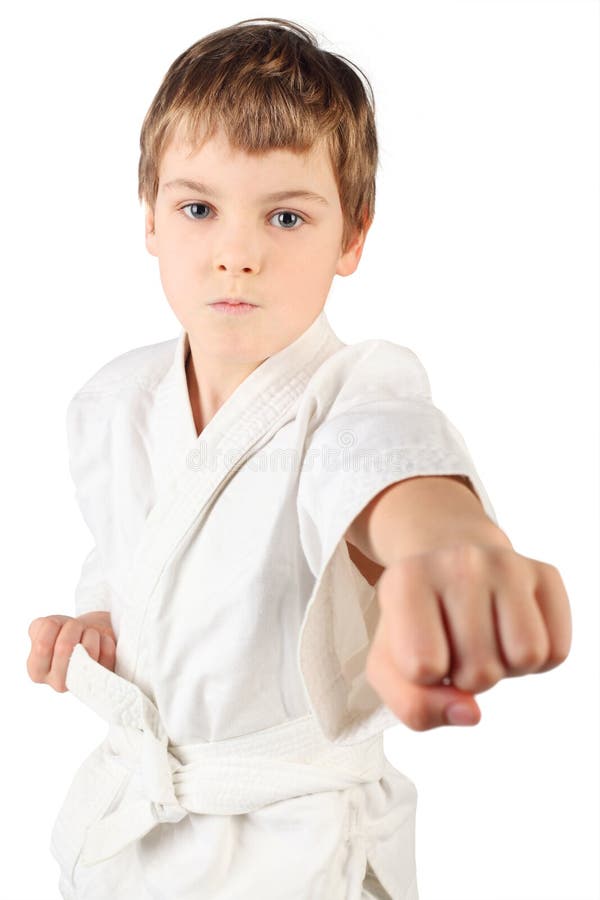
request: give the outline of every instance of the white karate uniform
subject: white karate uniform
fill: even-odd
[[[77,771],[52,830],[51,850],[60,867],[60,892],[68,900],[355,900],[368,897],[417,900],[414,844],[416,795],[415,784],[391,765],[383,753],[383,731],[399,723],[365,679],[365,662],[379,616],[376,592],[351,561],[343,534],[357,514],[388,484],[416,475],[467,475],[493,522],[497,519],[460,433],[432,403],[427,373],[412,350],[383,339],[344,345],[322,312],[294,342],[267,359],[242,382],[197,436],[185,379],[188,335],[123,353],[96,372],[72,398],[67,413],[70,466],[79,505],[96,543],[83,565],[75,599],[76,613],[109,609],[118,643],[115,673],[91,659],[81,644],[75,646],[67,673],[67,688],[109,722],[107,736]]]

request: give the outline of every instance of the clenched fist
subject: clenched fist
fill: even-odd
[[[571,645],[571,617],[568,597],[560,575],[555,566],[523,556],[506,547],[468,542],[402,558],[386,568],[377,585],[380,617],[366,663],[367,681],[395,715],[413,730],[421,731],[447,724],[477,724],[481,713],[472,695],[486,691],[503,678],[547,671],[565,661]],[[472,717],[448,719],[448,708],[455,703],[465,704]]]
[[[28,632],[32,646],[27,662],[27,671],[32,680],[37,683],[47,684],[58,692],[66,692],[66,673],[71,654],[76,644],[81,643],[92,659],[114,672],[116,652],[116,642],[109,613],[105,611],[97,611],[85,614],[77,618],[61,615],[52,615],[35,619],[31,622]]]

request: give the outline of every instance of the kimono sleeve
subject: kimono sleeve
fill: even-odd
[[[73,396],[67,408],[66,423],[70,473],[75,487],[75,495],[83,517],[94,538],[94,544],[82,563],[78,582],[75,589],[75,616],[98,610],[112,611],[114,596],[107,575],[106,546],[106,510],[109,493],[108,449],[107,445],[108,435],[106,426],[108,397],[96,392],[83,390]]]
[[[299,478],[297,506],[302,547],[315,581],[302,623],[298,645],[298,663],[309,704],[327,738],[340,745],[358,743],[400,722],[367,682],[365,674],[366,659],[377,625],[379,613],[375,586],[370,585],[350,559],[344,534],[355,517],[381,490],[395,482],[415,476],[450,475],[466,476],[480,499],[487,515],[498,525],[495,514],[461,433],[432,402],[427,375],[417,356],[408,348],[382,341],[369,343],[369,351],[350,366],[343,384],[344,404],[333,403],[309,437]]]
[[[96,611],[111,611],[112,607],[111,598],[111,589],[104,576],[104,570],[98,548],[95,544],[85,558],[81,568],[79,579],[75,589],[75,616],[78,617],[86,613]]]

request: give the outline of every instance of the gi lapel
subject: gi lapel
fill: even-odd
[[[251,453],[269,441],[290,414],[312,375],[325,360],[344,345],[334,333],[323,310],[306,330],[292,343],[264,361],[236,389],[197,437],[188,398],[184,366],[187,338],[185,331],[180,333],[175,349],[174,362],[157,388],[156,401],[156,426],[162,442],[168,441],[171,445],[160,449],[161,469],[155,503],[147,517],[133,559],[126,595],[126,605],[120,625],[119,648],[115,672],[150,692],[142,672],[136,674],[139,641],[146,608],[163,570],[190,532],[207,512],[211,499]],[[177,432],[173,434],[170,402],[187,404],[187,423],[185,413]]]

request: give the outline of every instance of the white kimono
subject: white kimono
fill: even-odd
[[[108,721],[108,734],[77,771],[52,830],[51,851],[60,866],[60,893],[69,900],[355,900],[368,897],[417,900],[414,846],[416,791],[413,783],[390,764],[383,752],[383,731],[399,722],[365,680],[365,662],[378,619],[377,593],[351,561],[343,534],[357,514],[388,484],[416,475],[467,475],[491,520],[497,519],[461,435],[432,402],[427,374],[412,350],[383,339],[344,345],[322,311],[298,339],[266,360],[243,381],[197,436],[185,379],[188,335],[123,353],[96,372],[71,399],[67,413],[70,467],[82,513],[95,539],[76,590],[76,611],[109,610],[118,643],[115,673],[91,659],[81,644],[76,645],[67,670],[67,688]]]

